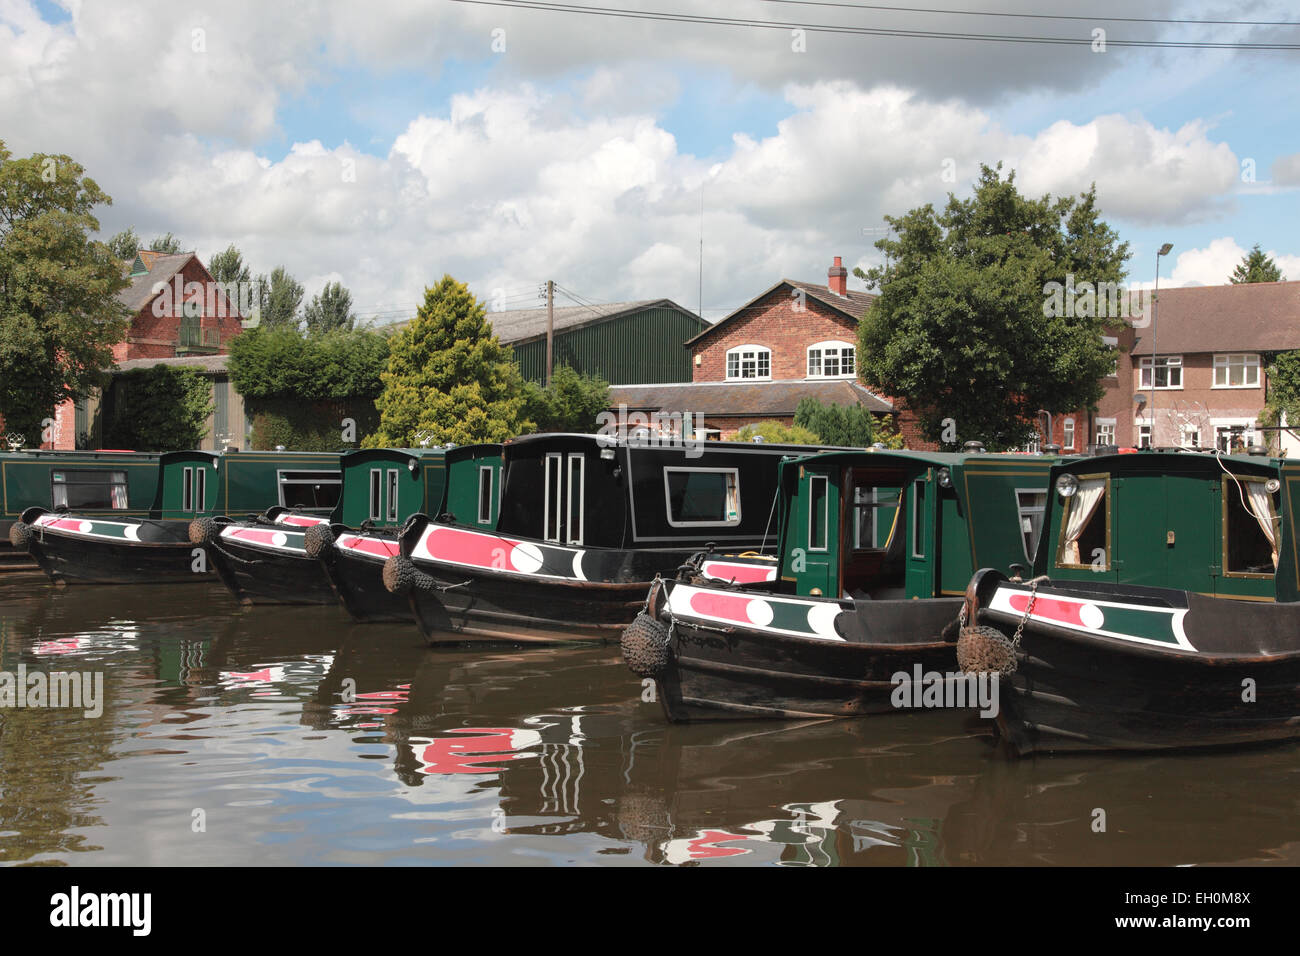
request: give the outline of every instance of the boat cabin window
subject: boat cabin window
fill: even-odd
[[[341,490],[341,478],[338,472],[284,471],[279,473],[279,505],[290,508],[331,509],[338,503]],[[376,518],[379,514],[372,497],[372,513]],[[372,496],[374,485],[372,476]],[[372,472],[373,477],[379,472]]]
[[[52,492],[51,502],[54,509],[66,508],[71,510],[88,509],[123,510],[128,507],[128,494],[127,475],[126,471],[65,469],[51,472]]]
[[[740,505],[738,468],[701,468],[669,467],[664,469],[665,493],[668,522],[673,527],[710,526],[715,527],[732,527],[740,524]]]
[[[1057,557],[1057,565],[1063,567],[1088,567],[1106,570],[1110,565],[1108,524],[1110,507],[1109,482],[1105,476],[1078,476],[1078,487],[1074,494],[1067,499],[1062,520],[1062,535]]]
[[[181,510],[187,512],[193,511],[193,473],[194,469],[190,467],[183,468],[182,495],[182,501]]]
[[[1225,574],[1234,575],[1262,575],[1271,576],[1275,573],[1278,559],[1278,533],[1280,528],[1277,495],[1268,491],[1263,479],[1225,475],[1223,481],[1224,518],[1223,525],[1223,557]]]
[[[206,511],[206,469],[202,466],[196,467],[187,467],[183,469],[182,484],[182,500],[181,511],[190,513]]]
[[[583,514],[585,506],[585,456],[581,453],[570,453],[568,457],[568,494],[566,508],[567,543],[572,544],[583,544]]]
[[[390,468],[387,473],[387,491],[386,516],[388,521],[393,522],[398,521],[399,507],[398,493],[399,485],[399,470]]]
[[[492,498],[494,474],[491,466],[479,466],[479,485],[477,522],[487,524],[491,522]]]
[[[812,475],[809,479],[809,531],[808,535],[809,551],[826,551],[828,546],[827,539],[828,517],[828,477],[820,475]]]
[[[1040,539],[1047,498],[1047,491],[1034,489],[1016,489],[1017,508],[1026,559],[1032,564]]]
[[[913,486],[911,517],[912,558],[925,558],[924,523],[926,487],[926,482],[922,480],[916,480]]]
[[[382,516],[382,470],[373,468],[370,472],[370,499],[369,518],[373,521],[379,521]]]

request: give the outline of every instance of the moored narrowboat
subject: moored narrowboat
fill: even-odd
[[[746,717],[845,717],[896,710],[900,694],[913,706],[918,674],[946,693],[954,690],[956,624],[969,572],[982,565],[1027,567],[1036,546],[1052,460],[1035,456],[866,450],[828,453],[788,460],[780,469],[779,577],[774,581],[740,587],[705,581],[696,572],[699,558],[674,578],[654,582],[646,601],[646,610],[623,634],[623,659],[636,675],[653,680],[666,717],[675,722]]]
[[[24,511],[12,534],[15,545],[29,551],[54,583],[138,584],[211,580],[212,570],[203,551],[189,541],[189,523],[196,517],[259,512],[274,504],[327,515],[337,502],[339,481],[338,454],[295,452],[227,452],[185,451],[162,454],[158,462],[158,476],[153,503],[146,516],[108,515],[57,505],[53,511],[37,506]]]
[[[1300,502],[1300,463],[1262,457],[1167,451],[1142,451],[1074,461],[1054,469],[1047,521],[1030,580],[1008,579],[997,571],[982,568],[970,581],[961,659],[967,669],[999,672],[1002,698],[996,724],[1012,751],[1145,750],[1235,745],[1300,737],[1300,575],[1294,514]]]
[[[411,620],[408,602],[391,594],[381,583],[384,561],[399,553],[397,539],[402,524],[414,513],[452,514],[465,525],[491,530],[496,523],[501,455],[500,444],[481,444],[434,448],[361,450],[344,455],[341,462],[341,492],[335,510],[327,517],[277,506],[250,522],[196,521],[191,528],[191,540],[204,546],[223,581],[242,603],[328,604],[338,602],[357,620]]]
[[[523,641],[614,640],[643,604],[647,587],[657,575],[671,573],[695,552],[715,544],[720,552],[711,557],[709,572],[725,579],[770,579],[775,573],[775,561],[745,553],[774,545],[777,465],[784,456],[808,453],[808,446],[720,442],[658,442],[603,435],[539,434],[516,439],[505,444],[499,521],[495,530],[480,530],[422,514],[411,517],[400,539],[401,555],[389,560],[384,572],[388,589],[407,598],[423,635],[432,642],[484,639]]]
[[[159,468],[159,454],[127,451],[30,451],[0,452],[0,540],[9,541],[10,530],[28,508],[39,507],[52,511],[66,509],[90,516],[146,517],[156,496]]]

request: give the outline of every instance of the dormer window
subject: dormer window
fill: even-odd
[[[807,378],[849,378],[856,376],[855,347],[847,342],[839,341],[825,341],[809,347],[807,353]]]
[[[771,353],[769,348],[753,345],[743,345],[727,351],[726,379],[731,380],[758,379],[771,379]]]

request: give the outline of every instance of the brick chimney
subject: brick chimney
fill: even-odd
[[[847,290],[847,269],[842,265],[841,256],[835,256],[833,264],[828,271],[828,287],[832,293],[842,296],[846,296]]]

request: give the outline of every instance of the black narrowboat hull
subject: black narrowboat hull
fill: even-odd
[[[778,596],[758,589],[735,589],[666,581],[651,596],[652,610],[667,641],[666,666],[652,677],[665,717],[672,723],[764,717],[774,719],[848,717],[897,712],[901,684],[911,702],[911,682],[918,673],[938,679],[955,671],[955,645],[941,636],[960,611],[960,599],[862,601]]]
[[[648,588],[658,575],[672,574],[696,552],[687,549],[623,550],[563,546],[436,523],[419,516],[403,535],[402,554],[419,573],[421,585],[408,590],[411,609],[424,636],[431,642],[458,642],[470,638],[529,642],[614,641],[643,606]],[[729,559],[720,556],[710,562],[714,574],[734,565],[736,572],[772,576],[775,564],[752,559]]]
[[[328,523],[325,519],[285,512],[275,516],[272,511],[273,521],[225,523],[219,525],[217,533],[204,543],[211,563],[222,581],[241,604],[329,605],[337,601],[329,581],[319,562],[308,555],[305,545],[305,531],[312,526]]]
[[[21,519],[27,527],[27,549],[50,580],[57,584],[147,584],[212,583],[212,569],[189,541],[187,521],[122,518],[108,519],[30,509]]]
[[[970,585],[977,622],[1011,636],[1023,620],[1015,673],[1003,676],[998,729],[1015,754],[1111,750],[1158,750],[1240,746],[1300,738],[1300,606],[1215,598],[1184,591],[1105,584],[1039,584],[1035,595],[1029,585],[1008,581],[995,571],[980,571]]]
[[[362,622],[414,622],[415,618],[407,596],[393,594],[384,586],[383,571],[387,559],[400,554],[396,533],[369,533],[341,531],[336,536],[334,547],[320,560],[339,602],[353,619]]]

